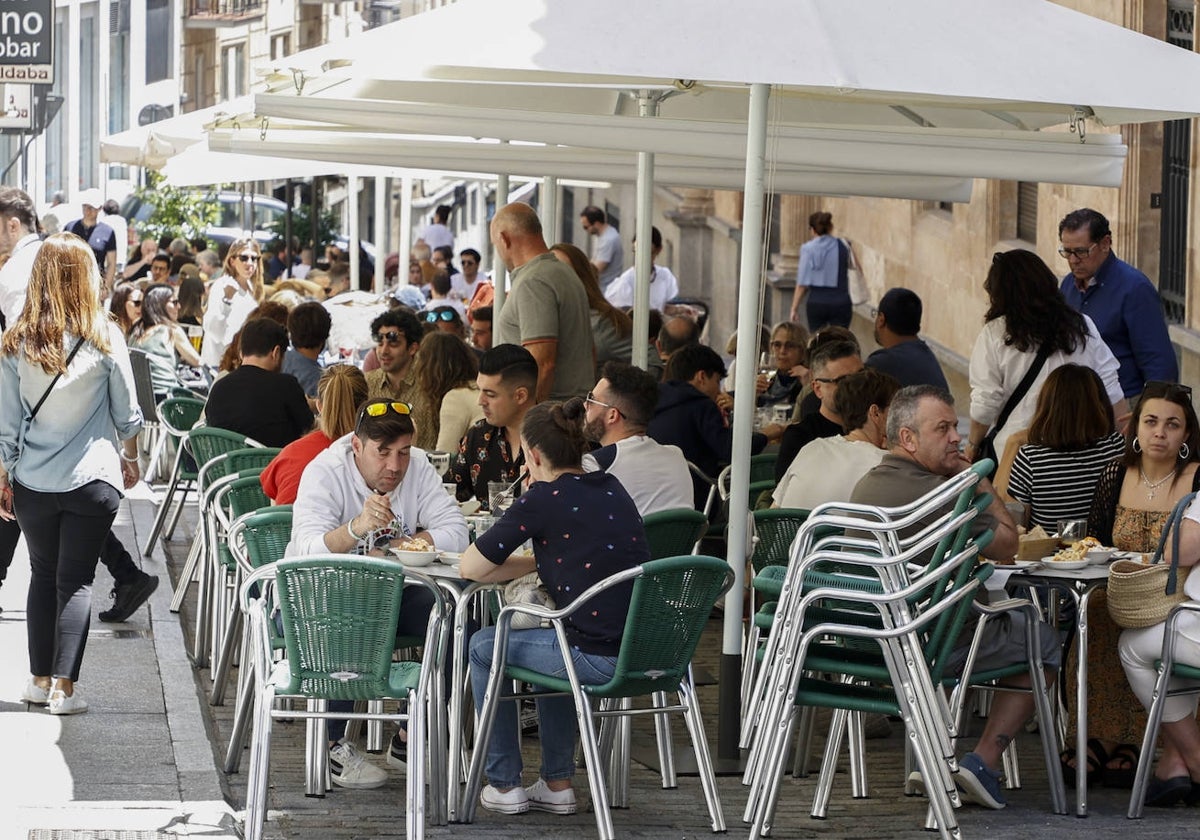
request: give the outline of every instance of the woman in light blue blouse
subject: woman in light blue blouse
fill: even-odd
[[[78,714],[88,709],[76,686],[89,628],[92,585],[97,558],[117,512],[123,490],[138,481],[136,435],[142,423],[125,341],[119,326],[102,311],[98,296],[101,275],[89,245],[70,233],[47,237],[34,262],[25,307],[18,321],[4,334],[0,354],[0,516],[18,521],[28,543],[32,575],[26,606],[31,677],[22,696],[26,702],[48,706],[52,714]]]

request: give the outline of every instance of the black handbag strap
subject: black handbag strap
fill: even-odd
[[[69,366],[74,357],[84,342],[84,338],[80,336],[67,358],[62,371],[57,373],[33,409],[30,415],[30,423],[35,418],[41,407],[55,386],[62,374]]]
[[[1163,561],[1166,544],[1169,534],[1172,541],[1172,557],[1165,590],[1165,595],[1173,595],[1176,591],[1180,553],[1181,523],[1185,512],[1197,495],[1197,492],[1191,492],[1179,500],[1174,507],[1164,527],[1151,563],[1159,563]]]
[[[1016,407],[1029,391],[1052,351],[1050,342],[1044,342],[1040,347],[1030,367],[1006,402],[986,438],[993,440],[1004,426]]]

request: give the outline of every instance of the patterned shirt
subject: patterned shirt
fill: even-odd
[[[510,484],[516,482],[524,467],[524,454],[520,451],[514,459],[503,428],[491,425],[485,420],[479,420],[469,428],[460,443],[458,451],[452,465],[451,478],[457,486],[456,497],[461,502],[474,497],[486,506],[488,502],[488,481],[503,481]],[[519,485],[514,492],[520,494]]]
[[[413,445],[426,450],[436,449],[437,426],[429,409],[416,384],[414,366],[410,364],[398,388],[392,388],[384,369],[378,368],[365,374],[369,392],[369,399],[390,399],[408,403],[412,408],[411,416],[415,427]]]

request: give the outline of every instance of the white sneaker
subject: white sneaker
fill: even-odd
[[[49,699],[50,689],[39,686],[31,676],[23,691],[20,699],[24,702],[36,705],[48,705]]]
[[[544,779],[540,779],[526,790],[529,808],[556,814],[567,815],[577,813],[577,804],[574,789],[570,788],[560,791],[551,791]]]
[[[68,696],[60,689],[52,690],[49,694],[48,699],[49,713],[53,715],[71,715],[83,713],[88,710],[88,704],[82,697],[77,686],[72,695]]]
[[[480,798],[481,805],[491,811],[504,814],[519,814],[527,812],[530,807],[529,797],[525,788],[518,786],[503,792],[489,784],[483,788]]]
[[[371,764],[361,755],[353,743],[343,740],[330,749],[329,754],[331,777],[334,784],[351,789],[373,789],[382,786],[388,779],[386,771]]]

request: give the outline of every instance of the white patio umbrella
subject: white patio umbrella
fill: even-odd
[[[464,1],[361,35],[358,39],[283,60],[303,89],[384,100],[389,83],[438,78],[462,82],[454,103],[487,108],[518,83],[546,86],[530,94],[548,110],[616,116],[647,112],[646,102],[669,93],[656,104],[657,119],[725,121],[747,126],[738,329],[747,335],[758,328],[764,172],[767,168],[769,126],[818,125],[876,129],[902,127],[1028,131],[1067,124],[1083,129],[1086,119],[1106,126],[1195,116],[1200,107],[1200,56],[1043,0],[923,0],[918,4],[889,0],[747,0],[732,5],[725,0],[610,0],[602,4],[561,3],[548,0]],[[719,753],[736,754],[736,714],[750,436],[753,406],[743,399],[735,404],[730,559],[738,579],[726,601]],[[753,369],[738,369],[736,391],[752,394]],[[457,66],[447,66],[446,42],[472,45],[452,54]],[[646,208],[638,218],[640,239],[649,236]],[[638,302],[645,307],[644,285],[640,284]],[[639,163],[648,172],[648,152]]]

